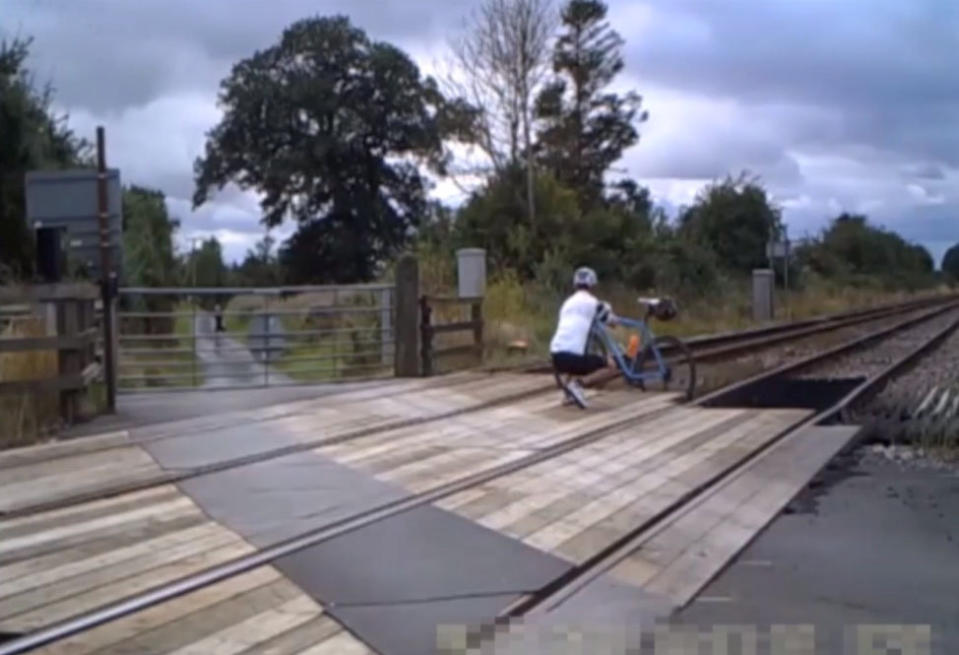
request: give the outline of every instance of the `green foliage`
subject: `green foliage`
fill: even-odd
[[[278,286],[284,284],[284,273],[274,248],[275,240],[267,234],[250,249],[241,263],[233,268],[231,272],[232,284],[239,286]]]
[[[532,277],[535,265],[552,249],[558,246],[556,239],[564,235],[580,216],[575,194],[562,187],[550,176],[538,176],[534,182],[534,201],[540,218],[534,227],[529,224],[526,206],[526,173],[518,166],[511,166],[489,181],[486,187],[472,195],[459,211],[454,224],[454,245],[486,248],[493,269],[513,269],[526,279]]]
[[[905,288],[916,289],[934,282],[934,262],[926,249],[919,245],[910,243],[894,232],[871,225],[866,216],[844,213],[832,221],[819,238],[811,240],[797,250],[797,258],[804,266],[823,277],[841,280],[845,283],[861,286],[866,286],[877,283],[887,289]]]
[[[416,64],[404,53],[390,44],[372,41],[344,17],[299,20],[284,31],[279,43],[236,64],[222,86],[220,101],[225,116],[208,136],[205,156],[196,162],[196,206],[206,202],[210,189],[231,182],[261,192],[265,224],[275,226],[290,216],[301,223],[301,230],[287,246],[287,261],[295,266],[292,279],[359,281],[371,278],[378,263],[399,251],[426,208],[426,181],[416,163],[426,162],[442,173],[444,163],[441,134],[466,129],[457,119],[464,108],[458,103],[446,103],[432,79],[422,79]],[[305,264],[309,256],[315,259],[312,273]]]
[[[179,226],[179,222],[169,217],[164,200],[164,195],[161,191],[133,186],[123,190],[123,282],[126,286],[141,287],[173,287],[180,283],[179,271],[174,251],[174,235]],[[124,310],[142,312],[169,312],[173,310],[173,300],[169,297],[153,295],[132,297],[123,297]],[[137,327],[132,330],[137,333],[159,334],[172,332],[173,321],[168,317],[144,317],[136,319]]]
[[[166,287],[175,286],[180,282],[174,251],[174,235],[180,222],[169,217],[162,191],[133,186],[123,191],[123,268],[126,285],[141,287]]]
[[[618,160],[625,149],[635,144],[639,138],[634,123],[646,121],[648,114],[640,111],[642,97],[631,91],[622,95],[605,91],[624,65],[621,50],[623,41],[606,20],[607,8],[605,3],[595,0],[569,0],[561,14],[563,29],[556,42],[553,57],[553,67],[558,76],[546,86],[537,99],[536,114],[542,125],[537,146],[542,162],[561,184],[576,191],[587,205],[596,204],[603,195],[604,175],[612,164]]]
[[[764,188],[755,180],[748,180],[742,175],[736,179],[728,177],[722,182],[709,185],[701,192],[692,206],[684,210],[680,217],[680,234],[686,240],[712,250],[716,255],[722,268],[734,273],[747,274],[753,269],[767,266],[766,244],[781,234],[782,226],[779,209],[771,204]]]
[[[14,39],[10,42],[0,40],[0,283],[11,277],[28,277],[33,271],[33,235],[25,220],[24,178],[29,170],[56,169],[89,164],[87,144],[76,137],[66,126],[66,117],[56,115],[51,108],[52,90],[49,86],[39,90],[26,66],[31,40]]]
[[[944,255],[941,264],[942,271],[946,278],[952,283],[959,281],[959,243],[949,248]]]

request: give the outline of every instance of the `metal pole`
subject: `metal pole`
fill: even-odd
[[[115,366],[113,308],[113,272],[111,266],[109,212],[107,186],[107,172],[105,150],[105,131],[103,125],[96,128],[97,154],[97,171],[98,217],[100,238],[101,280],[101,292],[103,308],[102,318],[103,324],[105,376],[107,392],[107,412],[114,413],[116,409],[116,370]]]
[[[269,370],[271,354],[270,349],[270,295],[266,294],[264,301],[264,319],[263,323],[264,335],[264,386],[269,387]]]
[[[191,329],[192,341],[192,375],[193,387],[198,387],[197,378],[197,298],[191,298],[192,314],[192,325]]]

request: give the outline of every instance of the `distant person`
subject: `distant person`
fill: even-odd
[[[223,314],[221,306],[217,304],[214,309],[215,321],[215,331],[219,333],[225,331],[223,320]]]
[[[581,267],[575,271],[573,281],[575,292],[565,300],[559,312],[558,324],[550,345],[552,362],[556,372],[569,378],[586,376],[605,368],[617,368],[612,359],[606,360],[602,356],[586,353],[589,334],[594,320],[598,320],[608,325],[615,325],[616,319],[609,304],[596,298],[591,292],[598,282],[596,274],[591,268]],[[575,401],[582,407],[587,407],[582,387],[576,379],[567,379],[566,388]]]

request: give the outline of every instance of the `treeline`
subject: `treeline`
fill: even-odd
[[[228,183],[260,193],[263,225],[270,228],[292,220],[298,228],[284,244],[265,237],[238,264],[227,266],[215,238],[178,254],[173,247],[178,223],[168,215],[160,192],[134,187],[124,191],[126,284],[135,285],[258,285],[362,282],[382,276],[398,253],[410,249],[451,265],[456,247],[483,247],[489,252],[491,270],[554,289],[564,289],[574,266],[589,264],[604,278],[638,289],[653,289],[687,296],[715,294],[727,281],[767,265],[766,244],[785,233],[781,214],[758,179],[743,175],[713,182],[674,217],[654,204],[647,189],[616,169],[625,150],[640,142],[640,126],[650,118],[637,91],[613,91],[624,69],[623,40],[608,20],[606,4],[597,0],[569,0],[557,10],[546,0],[485,0],[451,42],[451,73],[439,80],[423,76],[411,58],[393,45],[373,40],[344,17],[314,17],[291,24],[276,44],[237,63],[220,88],[221,121],[209,132],[204,153],[195,164],[195,207],[209,201],[215,191]],[[22,219],[22,175],[32,168],[84,165],[90,152],[49,109],[49,90],[37,90],[24,66],[28,42],[17,41],[0,51],[2,172],[0,254],[4,275],[30,275],[30,235]],[[936,280],[929,252],[857,215],[843,214],[795,249],[789,281],[800,284],[817,277],[840,283],[914,289]],[[463,203],[454,208],[429,200],[430,177],[473,183]]]

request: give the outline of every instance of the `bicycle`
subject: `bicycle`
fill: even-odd
[[[598,320],[594,320],[590,332],[586,352],[599,355],[606,359],[611,356],[626,383],[643,390],[662,383],[662,390],[678,389],[683,391],[686,400],[691,400],[695,395],[696,376],[695,363],[688,347],[681,339],[670,335],[656,336],[648,323],[653,317],[665,321],[673,319],[677,312],[675,303],[665,298],[639,298],[639,303],[646,309],[644,318],[616,317],[616,324],[636,331],[641,347],[632,358],[623,348],[607,326]],[[554,372],[557,383],[568,399],[579,404],[567,388],[559,373]]]

